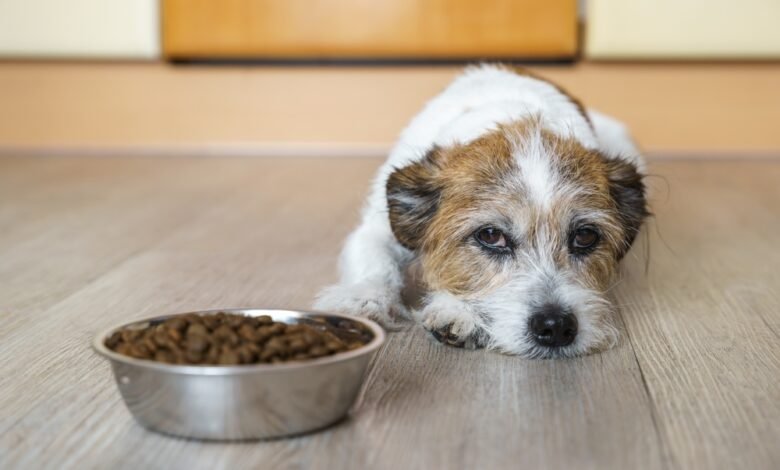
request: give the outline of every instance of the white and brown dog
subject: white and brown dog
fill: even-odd
[[[485,65],[467,70],[412,120],[376,177],[360,226],[348,237],[340,260],[341,282],[322,291],[314,306],[319,309],[368,316],[388,325],[413,316],[441,342],[455,346],[486,347],[530,357],[562,357],[583,354],[611,346],[617,335],[609,320],[611,305],[606,294],[616,278],[618,263],[629,250],[647,214],[642,161],[624,126],[612,119],[584,108],[561,88],[539,78],[501,66]],[[420,310],[411,315],[401,300],[405,269],[412,260],[418,260],[427,294]]]

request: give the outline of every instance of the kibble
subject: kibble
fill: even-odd
[[[232,365],[302,361],[335,354],[358,348],[369,342],[373,336],[369,330],[354,321],[342,320],[333,325],[320,318],[304,319],[302,323],[288,324],[274,321],[271,317],[266,315],[255,317],[220,312],[215,314],[189,314],[176,317],[144,328],[124,329],[114,333],[104,342],[109,349],[130,357],[173,364],[194,365]]]

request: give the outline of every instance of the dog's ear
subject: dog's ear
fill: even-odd
[[[618,253],[618,259],[622,258],[628,251],[633,243],[646,217],[650,215],[647,205],[646,196],[646,190],[642,176],[634,163],[620,158],[605,158],[609,182],[610,194],[615,202],[624,235],[623,244]]]
[[[417,249],[421,244],[426,228],[438,209],[439,199],[441,190],[438,177],[440,173],[441,153],[439,147],[433,147],[422,160],[395,170],[389,177],[386,184],[386,193],[390,225],[396,238],[402,245],[411,250]]]

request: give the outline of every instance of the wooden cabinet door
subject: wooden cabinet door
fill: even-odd
[[[576,0],[163,0],[163,42],[165,55],[170,58],[341,59],[447,59],[470,58],[526,58],[559,59],[573,57],[577,50],[577,21]]]

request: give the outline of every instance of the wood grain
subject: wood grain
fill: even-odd
[[[780,441],[780,310],[780,255],[776,249],[780,201],[780,166],[749,162],[706,165],[687,162],[665,167],[667,171],[659,171],[667,180],[654,207],[657,217],[656,227],[664,241],[653,238],[648,276],[628,275],[618,298],[624,309],[623,316],[655,407],[660,430],[669,446],[672,462],[679,468],[736,468],[746,465],[757,468],[779,468],[780,454],[775,443]]]
[[[116,323],[150,315],[195,309],[237,306],[307,306],[317,289],[335,278],[335,259],[342,241],[355,222],[369,179],[381,161],[373,159],[260,159],[0,158],[0,226],[10,231],[0,232],[0,375],[0,468],[587,468],[710,469],[742,467],[758,469],[777,468],[780,412],[780,327],[778,255],[774,249],[778,224],[780,164],[768,162],[655,162],[651,167],[656,221],[628,258],[624,280],[616,289],[621,340],[616,348],[598,355],[562,361],[531,361],[480,351],[462,351],[433,344],[417,327],[393,335],[374,361],[359,403],[349,419],[326,431],[290,439],[256,443],[208,444],[156,435],[139,428],[123,406],[107,365],[88,348],[94,332]],[[650,269],[644,272],[644,242],[651,246]]]
[[[172,58],[369,58],[392,58],[527,57],[560,59],[574,56],[577,50],[577,3],[573,0],[495,0],[488,2],[472,0],[195,0],[163,0],[163,48],[165,56]]]
[[[380,156],[386,154],[400,131],[427,101],[449,83],[462,67],[172,67],[159,64],[104,64],[0,63],[0,155],[35,154],[181,156],[204,155]],[[780,64],[655,64],[583,64],[571,67],[536,67],[532,70],[557,82],[591,106],[626,121],[643,149],[662,157],[672,153],[699,157],[726,156],[737,159],[759,153],[770,158],[780,155],[780,135],[776,125],[780,118]]]

